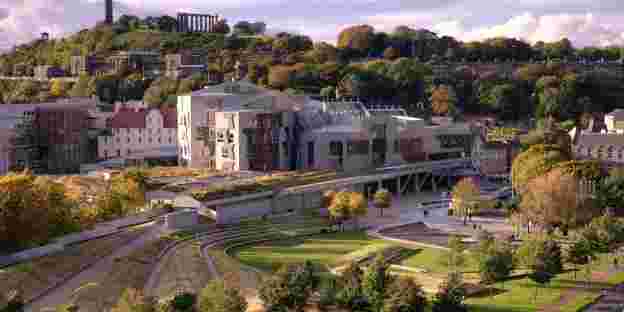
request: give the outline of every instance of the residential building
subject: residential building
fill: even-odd
[[[41,66],[36,66],[34,69],[34,75],[35,79],[44,80],[46,80],[52,78],[61,77],[65,76],[65,71],[62,69],[58,67],[47,65],[39,65]]]
[[[177,138],[176,111],[172,109],[154,109],[123,107],[116,107],[115,112],[107,122],[107,131],[98,137],[98,160],[105,160],[116,159],[131,160],[135,162],[152,161],[166,161],[175,162],[177,158]]]
[[[333,169],[347,171],[354,171],[391,164],[400,164],[423,160],[461,157],[470,151],[472,134],[467,124],[429,125],[422,119],[410,117],[401,109],[390,106],[367,106],[357,101],[322,102],[305,96],[293,96],[261,88],[246,81],[231,81],[178,97],[178,156],[180,164],[193,167],[206,167],[221,170],[264,170]]]
[[[161,62],[159,52],[135,50],[130,50],[128,51],[121,51],[114,55],[109,57],[108,61],[112,66],[113,72],[120,72],[126,70],[140,72],[146,79],[158,77],[161,73]]]
[[[477,134],[474,139],[471,153],[471,157],[475,168],[479,168],[481,174],[485,176],[494,177],[509,177],[513,160],[521,151],[519,143],[517,139],[513,139],[506,141],[496,141],[488,139],[488,137],[486,133],[487,129],[476,129]]]
[[[166,69],[166,76],[167,76],[173,79],[180,79],[192,76],[196,74],[204,74],[207,70],[207,57],[205,51],[195,50],[184,50],[179,53],[166,55],[165,59]]]
[[[581,133],[576,139],[574,144],[573,151],[574,157],[577,159],[594,159],[599,160],[608,165],[624,165],[624,134],[612,133]]]
[[[75,55],[71,57],[70,68],[70,72],[71,76],[79,76],[83,74],[87,75],[92,76],[103,74],[108,72],[112,70],[112,66],[105,61],[105,60],[94,55],[90,55],[86,56],[82,55]]]

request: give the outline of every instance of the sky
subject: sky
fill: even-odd
[[[239,20],[262,21],[266,22],[270,31],[287,31],[305,34],[317,41],[335,42],[340,30],[351,25],[369,24],[379,31],[390,31],[399,25],[406,25],[417,29],[424,28],[465,41],[476,40],[499,36],[515,37],[532,43],[538,41],[555,41],[565,37],[569,38],[575,46],[593,46],[624,45],[624,0],[209,0],[115,0],[116,14],[131,14],[142,16],[168,14],[174,16],[178,12],[217,14],[225,18],[232,24]],[[104,18],[104,0],[0,0],[0,51],[36,38],[44,31],[57,38],[93,25]]]

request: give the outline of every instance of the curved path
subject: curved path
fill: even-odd
[[[153,223],[148,227],[152,227],[147,232],[138,238],[119,248],[109,256],[103,258],[88,268],[57,287],[53,289],[41,296],[35,299],[27,305],[25,311],[32,312],[44,311],[62,304],[66,304],[70,302],[75,291],[86,284],[91,283],[96,283],[104,279],[111,271],[116,258],[127,256],[136,249],[141,247],[150,242],[157,240],[161,232],[159,226]]]

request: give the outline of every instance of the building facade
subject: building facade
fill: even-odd
[[[109,57],[108,60],[112,67],[112,71],[117,73],[126,70],[128,70],[141,73],[146,79],[158,77],[161,73],[161,61],[159,52],[147,51],[131,50],[129,51],[121,51],[114,55]]]
[[[95,109],[96,101],[89,99],[75,99],[50,103],[9,105],[0,106],[0,174],[4,174],[9,170],[25,168],[30,168],[36,173],[54,174],[79,172],[80,164],[88,162],[95,159],[93,151],[94,147],[90,131],[92,125],[89,110]]]
[[[184,50],[176,54],[169,54],[165,56],[166,76],[173,79],[180,79],[192,76],[196,74],[204,74],[207,70],[207,57],[205,51],[189,50]]]
[[[167,161],[176,160],[177,140],[176,111],[172,109],[156,109],[134,108],[117,108],[113,116],[107,122],[107,131],[98,137],[98,160],[118,159],[138,161],[152,160],[157,161]]]
[[[333,169],[343,171],[354,171],[375,167],[433,159],[460,158],[469,151],[471,143],[471,133],[468,125],[427,125],[424,120],[407,116],[403,110],[391,107],[367,107],[358,101],[346,101],[326,103],[303,96],[293,96],[263,89],[245,81],[232,81],[178,97],[178,158],[181,165],[193,167],[206,167],[221,170],[262,170]]]

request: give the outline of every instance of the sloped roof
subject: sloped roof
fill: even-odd
[[[176,109],[163,109],[162,108],[161,113],[163,117],[163,127],[166,128],[177,128],[177,113]]]
[[[141,128],[146,128],[146,120],[147,110],[134,111],[126,110],[121,110],[113,116],[110,120],[110,127],[114,129],[129,128],[134,128],[132,129]]]

